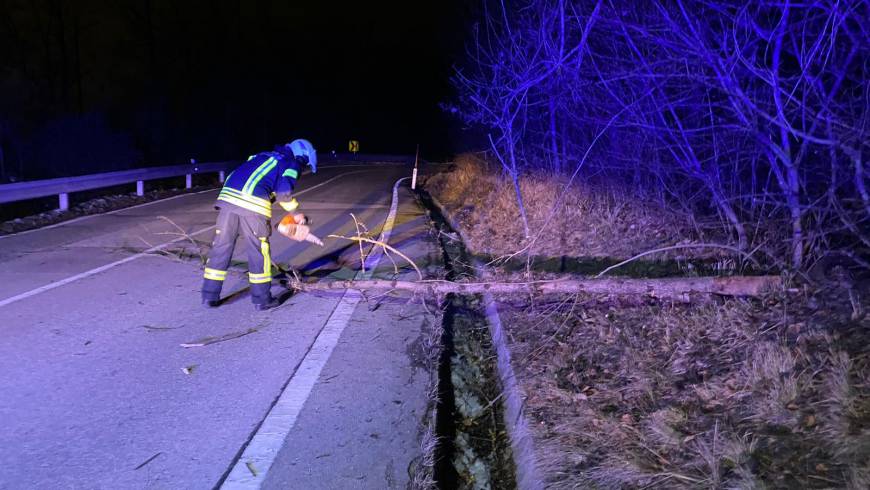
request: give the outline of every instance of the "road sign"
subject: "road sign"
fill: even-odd
[[[350,140],[349,143],[348,148],[349,146],[349,151],[353,153],[358,153],[359,151],[359,141],[357,140]]]

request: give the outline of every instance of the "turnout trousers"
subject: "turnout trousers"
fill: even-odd
[[[202,295],[203,300],[216,301],[220,299],[221,290],[226,277],[237,238],[241,236],[247,251],[250,288],[252,301],[256,304],[267,304],[273,299],[270,292],[272,276],[269,238],[271,231],[270,220],[264,216],[238,214],[227,208],[220,208],[217,220],[215,235],[204,272]]]

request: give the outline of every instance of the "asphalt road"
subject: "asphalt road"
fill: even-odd
[[[404,488],[420,450],[431,373],[421,363],[432,322],[420,304],[401,297],[362,298],[358,293],[296,294],[275,311],[254,312],[247,294],[245,253],[239,246],[224,292],[227,302],[213,311],[200,307],[201,264],[198,256],[213,237],[215,190],[166,200],[0,239],[0,488],[379,488]],[[381,232],[392,206],[396,211],[389,241],[424,266],[437,262],[438,252],[428,235],[426,221],[404,182],[393,196],[394,181],[411,173],[406,165],[337,165],[303,177],[298,192],[303,211],[313,219],[316,235],[355,234],[351,212],[373,232]],[[272,236],[273,260],[300,270],[310,280],[361,276],[358,247],[340,239],[326,239],[325,249]],[[202,347],[181,347],[203,338],[248,334]],[[384,258],[374,275],[391,278],[393,264]],[[276,281],[273,294],[283,290]]]

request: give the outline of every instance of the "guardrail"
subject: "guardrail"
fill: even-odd
[[[186,176],[186,188],[192,188],[192,174],[218,173],[219,181],[223,182],[227,171],[237,166],[240,162],[218,162],[216,163],[190,164],[184,165],[146,168],[70,177],[13,183],[0,185],[0,203],[4,203],[58,195],[59,210],[67,210],[69,206],[69,193],[128,184],[135,182],[137,195],[144,196],[144,181],[183,176]]]
[[[227,171],[234,169],[241,162],[235,161],[224,162],[180,165],[175,166],[153,167],[71,177],[31,181],[8,184],[0,184],[0,203],[5,203],[58,195],[59,210],[68,210],[70,193],[128,184],[135,182],[137,195],[144,196],[144,181],[183,176],[186,176],[186,188],[192,188],[192,174],[218,173],[219,181],[223,183]],[[413,163],[414,155],[387,155],[336,153],[324,153],[319,156],[322,162],[344,161],[349,162],[390,162]]]

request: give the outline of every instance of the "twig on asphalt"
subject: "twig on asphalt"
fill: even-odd
[[[361,264],[361,271],[364,272],[366,271],[365,266],[365,262],[367,258],[366,253],[365,255],[362,241],[358,241]],[[355,225],[357,234],[357,237],[362,237],[363,233],[360,229],[361,224],[353,213],[350,213]],[[365,231],[368,232],[367,228]],[[364,225],[361,226],[365,227]]]
[[[181,347],[188,348],[205,346],[238,338],[257,332],[258,328],[251,328],[246,331],[230,333],[222,336],[214,337],[206,337],[193,342],[180,344]]]
[[[417,274],[419,280],[423,280],[423,276],[421,271],[417,265],[409,257],[393,247],[383,242],[360,236],[353,237],[349,237],[338,235],[329,235],[328,238],[336,238],[359,242],[364,242],[383,247],[385,252],[388,250],[396,254],[405,260],[413,267]]]
[[[165,331],[179,329],[184,327],[184,325],[176,327],[150,326],[152,325],[140,325],[140,327],[150,331]]]
[[[163,453],[162,452],[158,452],[139,465],[135,468],[134,467],[134,471],[138,470],[145,466],[151,462]]]
[[[207,258],[203,255],[200,244],[194,240],[192,236],[186,232],[177,224],[169,218],[162,215],[157,217],[171,224],[178,230],[179,230],[177,234],[169,233],[159,233],[161,234],[165,234],[181,236],[185,238],[194,246],[197,251],[202,263],[205,264]]]

